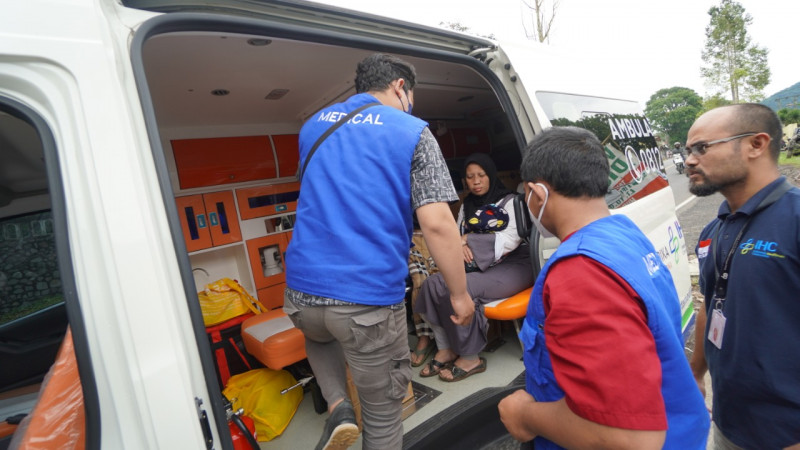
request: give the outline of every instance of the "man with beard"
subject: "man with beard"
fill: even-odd
[[[702,230],[696,250],[700,267],[700,286],[705,302],[697,316],[695,349],[691,364],[699,389],[704,394],[704,374],[710,369],[713,393],[714,448],[800,448],[800,333],[800,189],[791,186],[779,173],[777,165],[780,148],[781,122],[772,110],[760,104],[738,104],[718,108],[701,115],[688,133],[686,166],[692,193],[701,197],[720,191],[725,198],[715,219]]]

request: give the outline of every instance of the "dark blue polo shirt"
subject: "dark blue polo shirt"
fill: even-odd
[[[726,200],[720,207],[718,217],[705,227],[701,234],[697,251],[700,267],[700,284],[708,317],[704,342],[705,355],[711,373],[713,392],[713,419],[724,435],[737,445],[748,448],[781,448],[800,442],[800,189],[794,187],[769,206],[757,212],[762,201],[786,180],[780,177],[753,196],[739,210],[732,214]],[[721,304],[726,321],[720,350],[707,338],[715,305],[714,289],[717,278],[714,261],[719,272],[739,232],[748,223],[732,258],[726,298]]]

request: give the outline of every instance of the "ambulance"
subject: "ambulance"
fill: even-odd
[[[607,203],[614,213],[629,215],[649,238],[672,273],[682,307],[685,332],[694,323],[687,253],[673,198],[652,130],[638,102],[625,98],[624,89],[647,71],[626,69],[610,55],[574,58],[531,43],[506,43],[306,1],[270,0],[30,0],[5,3],[0,18],[0,420],[29,414],[40,399],[39,390],[69,327],[80,385],[83,442],[86,448],[119,449],[234,448],[220,384],[219,362],[203,320],[197,294],[209,283],[222,278],[234,279],[269,310],[281,308],[285,283],[282,254],[291,238],[299,188],[297,135],[304,121],[318,110],[353,95],[355,64],[374,51],[394,54],[414,64],[418,75],[413,113],[428,123],[449,166],[454,184],[461,188],[463,158],[476,151],[491,155],[509,188],[517,187],[522,149],[533,136],[552,125],[577,125],[591,130],[603,141],[611,168]],[[509,385],[523,370],[517,343],[509,342],[489,357],[507,360],[494,376],[473,377],[453,388],[415,378],[414,383],[439,395],[406,419],[407,446],[450,428],[436,423],[453,405],[487,387]],[[326,414],[317,414],[307,398],[282,436],[260,444],[262,448],[304,448],[314,446]],[[536,260],[542,265],[558,244],[533,235]],[[0,449],[14,439],[10,432],[0,439]]]

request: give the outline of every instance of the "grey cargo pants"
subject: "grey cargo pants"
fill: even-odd
[[[345,361],[349,367],[353,381],[358,391],[363,425],[363,449],[400,449],[402,445],[402,402],[412,376],[405,307],[395,311],[388,308],[364,305],[354,306],[304,306],[295,304],[287,297],[284,303],[284,310],[294,323],[305,335],[305,346],[308,359],[324,397],[330,403],[347,397]]]

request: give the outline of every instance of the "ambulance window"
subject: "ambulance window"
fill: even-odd
[[[67,239],[66,217],[53,135],[46,122],[30,108],[16,101],[0,95],[0,399],[0,409],[9,416],[28,413],[36,403],[41,383],[53,364],[66,332],[68,322],[67,311],[80,317]],[[79,317],[71,324],[79,368],[84,410],[87,424],[86,447],[97,448],[99,427],[94,426],[97,408],[96,396],[85,346],[85,332]],[[11,436],[0,437],[0,449],[7,443]]]
[[[8,344],[0,347],[0,367],[16,367],[13,371],[0,371],[0,390],[14,389],[40,380],[52,364],[66,328],[67,319],[63,303],[63,289],[58,265],[56,245],[41,141],[32,125],[10,114],[0,113],[0,177],[0,340]]]
[[[634,202],[668,185],[664,168],[653,132],[647,119],[642,115],[638,103],[622,100],[548,92],[537,92],[537,98],[553,126],[577,126],[593,132],[603,144],[610,167],[609,182],[609,189],[606,196],[606,202],[611,209],[618,208]]]

